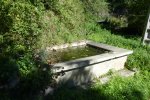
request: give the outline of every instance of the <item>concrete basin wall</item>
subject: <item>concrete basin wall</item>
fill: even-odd
[[[120,48],[104,44],[100,43],[98,43],[90,41],[84,41],[77,43],[73,43],[69,45],[67,44],[63,45],[59,46],[55,46],[47,49],[52,50],[53,48],[58,49],[63,49],[63,47],[64,46],[65,46],[64,48],[66,48],[70,46],[78,46],[79,43],[80,47],[82,45],[88,45],[109,50],[110,50],[110,52],[94,56],[87,57],[78,59],[65,62],[61,63],[57,63],[52,65],[52,72],[57,76],[56,81],[59,84],[76,85],[81,85],[81,84],[90,82],[91,81],[96,78],[100,77],[100,76],[105,74],[109,72],[109,70],[120,70],[124,68],[124,65],[127,59],[128,55],[132,54],[133,52],[133,51]]]

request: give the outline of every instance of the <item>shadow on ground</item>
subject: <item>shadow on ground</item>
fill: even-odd
[[[108,100],[109,98],[108,96],[104,95],[102,91],[94,89],[89,89],[75,88],[62,88],[58,89],[53,95],[50,95],[44,98],[46,100]]]
[[[12,81],[7,81],[6,80],[5,85],[0,85],[1,89],[0,87],[0,100],[38,100],[38,98],[44,94],[46,88],[50,86],[50,85],[52,86],[54,85],[50,83],[54,83],[52,78],[52,77],[50,68],[51,67],[46,64],[43,63],[39,64],[38,62],[38,67],[31,71],[31,72],[24,76],[20,76],[20,74],[17,75],[17,77],[10,76],[11,80]],[[10,64],[9,66],[11,67]]]
[[[14,88],[7,90],[4,89],[0,91],[0,99],[5,100],[116,100],[121,97],[122,97],[128,100],[144,100],[143,97],[143,93],[135,88],[130,89],[126,89],[127,86],[128,88],[128,84],[122,84],[124,85],[122,90],[117,90],[119,88],[115,87],[116,85],[107,84],[102,86],[100,83],[98,86],[94,85],[88,85],[88,88],[86,85],[82,85],[77,87],[72,87],[68,88],[64,85],[61,86],[63,87],[57,87],[53,91],[48,94],[45,95],[44,91],[49,87],[54,86],[52,87],[56,87],[53,84],[49,84],[54,82],[51,81],[51,82],[48,80],[53,80],[49,77],[49,69],[47,65],[43,64],[41,65],[46,67],[43,69],[39,69],[29,74],[30,77],[28,77],[24,79],[22,79],[18,85]],[[88,72],[85,68],[80,68],[82,69],[76,70],[76,73],[72,76]],[[83,61],[85,62],[80,62],[77,64],[81,65],[85,65],[85,63],[90,63],[87,61]],[[119,81],[117,84],[118,84],[123,81]],[[113,89],[110,87],[113,86]],[[125,99],[121,99],[119,100],[123,100]],[[115,90],[114,92],[114,88]]]
[[[60,88],[52,95],[50,95],[44,98],[43,100],[119,100],[117,99],[122,100],[144,100],[143,95],[141,92],[142,91],[136,90],[132,91],[131,93],[126,91],[123,91],[117,94],[115,93],[107,93],[105,90],[105,88],[102,88],[100,85],[99,87],[93,88],[84,89],[79,87],[80,88]]]

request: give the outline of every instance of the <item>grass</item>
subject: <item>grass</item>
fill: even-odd
[[[149,52],[150,54],[150,47],[146,46],[143,46],[141,43],[141,39],[140,37],[134,38],[136,37],[130,38],[126,38],[122,36],[113,34],[109,31],[103,29],[99,29],[99,31],[88,36],[88,39],[90,39],[97,42],[100,42],[115,46],[128,49],[133,50],[134,52],[131,56],[130,55],[126,64],[126,67],[130,69],[137,68],[141,70],[145,70],[149,71],[150,69],[149,65],[150,65],[149,59],[150,57]]]
[[[53,100],[87,100],[148,100],[149,96],[149,82],[144,83],[146,82],[144,81],[149,81],[149,79],[144,79],[144,77],[140,75],[137,75],[133,78],[128,78],[114,77],[108,84],[104,85],[98,84],[100,83],[95,84],[90,88],[85,90],[83,89],[72,89],[62,88],[57,91],[53,96],[48,97],[49,99],[46,100],[50,100],[50,98]]]

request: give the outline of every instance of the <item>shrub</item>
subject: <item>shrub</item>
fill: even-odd
[[[2,30],[0,32],[0,56],[0,63],[2,67],[0,69],[1,69],[0,74],[2,75],[1,79],[7,83],[10,77],[12,77],[14,73],[17,73],[17,75],[20,73],[26,73],[32,69],[29,66],[28,68],[29,65],[33,67],[31,63],[33,63],[33,61],[31,59],[27,61],[23,60],[22,61],[22,57],[26,57],[26,56],[29,52],[31,56],[32,54],[32,52],[30,51],[34,50],[35,44],[37,39],[41,32],[42,28],[41,24],[40,23],[42,12],[42,10],[38,9],[34,6],[29,3],[24,1],[2,0],[1,2],[0,0],[0,26]],[[18,61],[19,63],[17,64],[16,62]],[[23,69],[24,67],[24,71]]]
[[[147,20],[146,17],[147,19],[147,15],[149,7],[149,0],[121,0],[123,1],[115,0],[107,0],[109,3],[109,8],[111,12],[112,15],[118,18],[122,17],[123,16],[127,18],[127,20],[128,28],[133,30],[137,31],[136,35],[137,34],[141,35],[143,31],[144,27],[145,29],[145,24]],[[143,19],[145,20],[140,20]]]

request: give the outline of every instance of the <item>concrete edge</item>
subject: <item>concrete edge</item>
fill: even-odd
[[[63,66],[65,66],[65,67],[70,65],[70,64],[79,62],[83,63],[87,61],[89,62],[89,64],[99,63],[105,61],[111,60],[117,58],[124,57],[122,56],[127,56],[133,53],[133,51],[129,50],[116,47],[101,43],[99,43],[87,40],[86,40],[79,42],[78,44],[83,45],[87,45],[85,44],[95,46],[99,48],[102,48],[112,51],[112,52],[102,54],[88,57],[77,59],[73,60],[60,63],[52,64],[53,68],[52,66],[52,70],[54,67],[54,69],[58,67],[58,68],[63,69]],[[72,67],[66,70],[72,69],[79,68],[78,66],[73,66],[75,67]],[[74,45],[78,43],[72,43],[71,45],[74,44]],[[59,72],[60,72],[60,70],[56,71]],[[79,45],[75,45],[77,46]],[[65,71],[64,69],[63,71]]]

